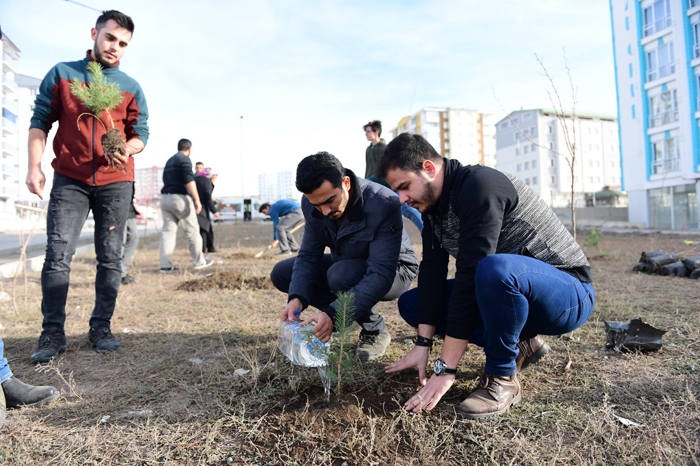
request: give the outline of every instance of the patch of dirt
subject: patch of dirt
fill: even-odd
[[[179,285],[176,289],[184,291],[204,291],[214,289],[241,290],[241,289],[256,290],[270,290],[275,289],[269,278],[265,276],[261,277],[247,277],[238,272],[232,271],[223,271],[211,274],[200,279],[187,281]]]

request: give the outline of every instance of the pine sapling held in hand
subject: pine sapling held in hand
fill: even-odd
[[[116,158],[115,154],[126,156],[126,143],[120,131],[115,126],[109,110],[112,110],[123,101],[123,96],[117,84],[110,81],[104,76],[101,64],[95,61],[90,61],[87,66],[88,71],[95,81],[91,83],[82,83],[76,78],[69,86],[71,93],[79,99],[92,113],[84,113],[78,116],[77,123],[79,128],[81,116],[86,115],[94,117],[104,128],[106,132],[101,139],[102,144],[109,167],[116,169],[119,168],[124,169],[120,160]],[[110,122],[110,129],[106,128],[100,119],[102,112],[106,113]]]

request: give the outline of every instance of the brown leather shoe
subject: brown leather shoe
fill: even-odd
[[[494,416],[504,413],[510,406],[518,403],[521,399],[521,388],[516,374],[504,377],[499,377],[489,374],[484,371],[480,376],[479,387],[473,392],[462,402],[458,408],[458,415],[465,418],[472,419],[479,419]]]
[[[520,373],[520,372],[531,364],[535,364],[545,356],[550,350],[549,345],[545,342],[543,338],[538,335],[535,335],[528,339],[521,340],[517,345],[519,349],[519,353],[516,359],[516,374]]]

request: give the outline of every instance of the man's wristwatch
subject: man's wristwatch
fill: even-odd
[[[454,368],[448,368],[445,363],[440,357],[435,361],[433,371],[438,376],[445,374],[446,375],[456,375],[458,369]]]

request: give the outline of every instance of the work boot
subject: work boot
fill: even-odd
[[[53,387],[49,386],[33,386],[22,382],[14,377],[11,378],[2,383],[2,390],[6,403],[7,408],[14,409],[26,406],[26,407],[39,406],[47,404],[56,399],[59,395],[59,391]]]
[[[31,362],[33,363],[48,362],[59,357],[59,354],[69,348],[64,334],[60,333],[42,333],[39,339],[37,348],[31,356]]]
[[[122,285],[126,285],[131,284],[136,282],[136,278],[128,274],[124,275],[126,276],[121,277],[121,283]]]
[[[101,353],[115,351],[120,348],[120,343],[113,335],[109,327],[101,327],[97,328],[90,328],[88,338],[90,345],[95,347],[96,352]]]
[[[473,392],[462,402],[458,408],[458,414],[462,417],[470,419],[479,419],[494,416],[504,413],[510,406],[518,403],[521,399],[521,388],[516,374],[510,376],[500,377],[489,374],[484,371],[480,376],[479,387]]]
[[[361,362],[365,362],[377,360],[383,356],[391,340],[391,335],[386,327],[377,334],[369,334],[361,331],[358,345],[356,351],[356,355]]]
[[[549,346],[540,335],[534,335],[533,337],[526,339],[522,339],[517,345],[519,349],[519,352],[516,358],[516,374],[519,373],[531,364],[535,364],[545,356],[550,350]]]

